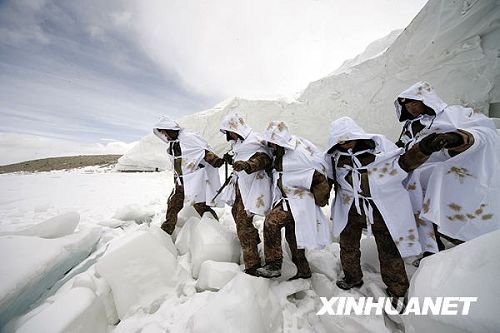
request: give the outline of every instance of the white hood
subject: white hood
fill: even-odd
[[[373,140],[377,147],[382,144],[383,138],[381,135],[375,134],[369,134],[364,131],[360,126],[356,124],[354,120],[349,117],[342,117],[332,122],[330,128],[330,135],[329,139],[328,144],[329,149],[327,153],[330,154],[332,153],[332,148],[338,144],[346,141],[355,140]]]
[[[178,123],[167,116],[162,116],[157,124],[154,125],[153,129],[153,133],[159,138],[163,141],[167,143],[169,142],[169,139],[163,134],[158,131],[159,129],[172,130],[178,130],[178,131],[182,130]]]
[[[428,107],[432,109],[436,114],[436,115],[442,112],[447,106],[447,105],[436,93],[433,87],[429,83],[424,81],[421,81],[416,83],[406,90],[399,94],[394,103],[396,110],[397,116],[399,121],[402,122],[413,118],[409,114],[403,106],[401,106],[398,100],[400,98],[404,98],[421,101]]]
[[[263,137],[265,141],[273,143],[285,148],[294,150],[296,146],[296,140],[289,132],[288,126],[285,122],[281,121],[271,121],[266,129],[263,134]]]
[[[220,127],[220,131],[225,134],[228,131],[233,132],[237,134],[245,140],[252,131],[252,128],[245,123],[244,119],[237,113],[233,114],[229,114],[225,116],[222,122]]]
[[[159,121],[154,127],[156,129],[176,130],[180,130],[182,129],[178,123],[169,117],[167,116],[162,116]]]

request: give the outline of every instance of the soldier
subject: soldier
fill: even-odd
[[[405,183],[410,195],[414,213],[417,217],[420,239],[426,256],[444,249],[444,244],[440,241],[438,231],[455,244],[472,239],[486,233],[500,228],[500,221],[497,217],[500,213],[500,173],[498,167],[500,161],[499,136],[492,120],[470,108],[454,105],[448,105],[441,100],[428,82],[418,82],[400,94],[394,103],[399,121],[405,123],[399,140],[397,144],[413,154],[413,158],[406,161],[407,166],[421,165],[421,161],[426,162],[411,173]]]
[[[340,256],[345,278],[335,282],[339,288],[346,290],[363,285],[360,261],[360,240],[363,227],[367,227],[369,235],[373,234],[378,249],[382,279],[387,286],[388,295],[394,297],[404,297],[409,285],[402,257],[418,255],[421,251],[416,225],[408,193],[401,183],[408,176],[406,171],[401,168],[399,162],[402,150],[381,135],[367,134],[350,117],[344,117],[332,122],[328,150],[326,156],[329,169],[328,176],[334,180],[336,193],[335,200],[332,206],[333,234],[340,237]]]
[[[227,141],[231,142],[234,155],[233,172],[231,181],[221,194],[222,199],[232,206],[232,215],[236,224],[238,236],[242,249],[245,266],[245,273],[257,276],[257,269],[261,267],[261,261],[258,249],[260,241],[258,231],[253,224],[254,215],[264,216],[269,211],[271,202],[271,179],[266,171],[270,171],[272,161],[270,152],[262,138],[247,125],[242,117],[237,114],[232,114],[225,117],[221,125],[220,129],[226,136]]]
[[[257,270],[259,275],[266,278],[279,277],[281,273],[282,259],[281,228],[285,227],[285,237],[290,248],[293,262],[297,267],[297,273],[292,279],[311,277],[311,271],[305,255],[305,248],[311,249],[321,247],[331,242],[328,221],[320,208],[328,203],[330,187],[325,176],[325,165],[322,153],[311,143],[305,139],[290,135],[286,123],[279,121],[272,121],[264,133],[264,138],[273,151],[273,208],[264,221],[264,240],[265,266]]]
[[[154,127],[153,132],[156,136],[169,145],[167,152],[174,168],[174,182],[175,186],[168,199],[166,218],[161,227],[167,234],[172,234],[175,228],[177,221],[177,215],[182,208],[184,203],[191,204],[201,217],[206,212],[211,213],[215,219],[218,219],[217,215],[211,207],[217,204],[211,200],[214,198],[216,191],[220,186],[220,181],[217,169],[224,164],[224,160],[218,157],[203,138],[182,128],[174,121],[164,116],[159,123]]]

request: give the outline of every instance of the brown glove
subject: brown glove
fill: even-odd
[[[251,172],[251,168],[250,164],[246,161],[235,161],[233,165],[233,170],[238,171],[236,172],[244,170],[246,173],[250,174]]]
[[[311,187],[311,191],[314,197],[316,205],[323,207],[327,205],[330,197],[331,186],[326,176],[325,176],[317,171],[314,171],[313,178]]]
[[[421,151],[426,155],[430,155],[434,152],[436,152],[444,148],[447,142],[445,138],[439,137],[441,136],[436,133],[432,133],[425,137],[418,143]]]
[[[445,148],[453,148],[461,145],[465,142],[464,141],[461,135],[457,133],[451,132],[447,132],[449,133],[438,134],[438,137],[446,141]]]

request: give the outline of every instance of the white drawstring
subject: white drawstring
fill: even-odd
[[[353,194],[354,203],[358,214],[361,215],[361,211],[360,200],[362,201],[362,205],[363,211],[366,217],[368,235],[372,235],[372,224],[374,223],[373,214],[373,208],[370,203],[371,197],[367,197],[362,195],[361,183],[361,174],[359,170],[366,170],[366,167],[364,167],[356,156],[371,151],[371,149],[369,149],[353,153],[351,148],[346,153],[342,152],[338,152],[339,155],[347,156],[351,157],[354,166],[346,165],[342,167],[351,171],[352,177],[352,185],[351,189],[346,189]]]
[[[422,114],[413,119],[409,120],[407,120],[407,129],[412,137],[405,144],[405,148],[406,150],[409,146],[411,144],[418,141],[418,139],[426,133],[423,129],[430,129],[432,126],[436,117],[437,116],[431,116],[423,114]],[[417,133],[413,133],[413,124],[415,121],[418,121],[425,127]],[[426,126],[425,124],[426,122],[430,123]],[[433,119],[428,119],[431,118]]]
[[[284,197],[280,199],[280,203],[282,204],[283,211],[286,211],[284,212],[288,211],[288,204],[285,202],[289,200],[289,198]]]
[[[179,175],[175,169],[175,160],[183,157],[181,156],[183,155],[177,156],[175,156],[174,147],[175,143],[177,143],[180,141],[177,139],[175,140],[168,140],[169,144],[169,155],[171,155],[173,160],[173,164],[174,168],[173,169],[174,173],[174,177],[176,185],[181,186],[182,184],[180,177],[182,177],[182,175]],[[176,187],[174,187],[174,194],[176,191]]]

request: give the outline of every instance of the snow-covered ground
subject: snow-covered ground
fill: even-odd
[[[119,173],[110,168],[85,168],[80,170],[47,172],[35,174],[0,174],[0,248],[4,259],[0,268],[0,313],[3,332],[302,332],[396,332],[402,328],[383,316],[343,316],[315,315],[321,307],[320,296],[369,296],[384,287],[379,271],[377,251],[372,238],[362,240],[362,263],[365,285],[360,289],[347,292],[336,288],[335,281],[342,276],[338,242],[323,249],[306,253],[314,275],[308,280],[285,281],[296,272],[286,250],[282,277],[273,281],[243,274],[240,249],[229,207],[216,210],[220,217],[220,223],[207,216],[200,219],[191,207],[181,211],[177,230],[172,238],[158,228],[164,216],[166,199],[173,185],[171,172],[143,173]],[[468,323],[457,327],[486,331],[500,325],[500,320],[493,313],[500,295],[493,287],[500,274],[500,266],[494,254],[499,252],[500,236],[499,232],[447,251],[424,261],[412,280],[411,293],[418,296],[425,295],[427,290],[436,296],[443,289],[447,296],[457,292],[480,296],[478,311],[466,318]],[[456,329],[449,321],[432,318],[427,321],[409,319],[404,326],[407,331],[439,327],[443,331]],[[262,217],[254,222],[262,234]],[[407,264],[407,271],[411,276],[416,269]],[[470,258],[465,260],[465,250]]]
[[[91,167],[72,171],[59,171],[35,173],[17,173],[0,175],[1,190],[0,195],[0,231],[15,229],[31,225],[57,215],[71,211],[79,212],[81,219],[81,224],[90,223],[94,224],[98,221],[110,220],[116,213],[124,212],[131,204],[150,209],[154,212],[164,205],[173,181],[163,173],[121,173],[112,171],[113,168],[96,168]]]

